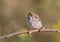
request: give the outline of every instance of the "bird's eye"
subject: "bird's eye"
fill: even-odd
[[[30,19],[30,17],[27,18]]]
[[[32,14],[29,15],[32,16]]]

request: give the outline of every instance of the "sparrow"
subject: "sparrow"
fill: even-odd
[[[42,29],[43,26],[41,21],[38,15],[31,11],[29,12],[28,13],[27,18],[27,22],[28,26],[32,28],[33,29]]]

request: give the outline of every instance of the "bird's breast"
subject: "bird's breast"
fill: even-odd
[[[39,21],[33,21],[32,23],[32,27],[35,28],[41,28],[42,27],[42,23]]]

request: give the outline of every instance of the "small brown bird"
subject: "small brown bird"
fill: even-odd
[[[33,12],[29,11],[31,12],[28,12],[27,21],[28,26],[29,26],[34,29],[41,29],[43,26],[41,21],[38,15]]]

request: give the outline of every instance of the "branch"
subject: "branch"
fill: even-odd
[[[9,34],[2,36],[0,36],[0,39],[5,38],[9,38],[16,35],[23,34],[30,34],[34,32],[56,32],[60,33],[60,30],[48,29],[40,29],[36,30],[33,30],[21,32],[17,32]]]

